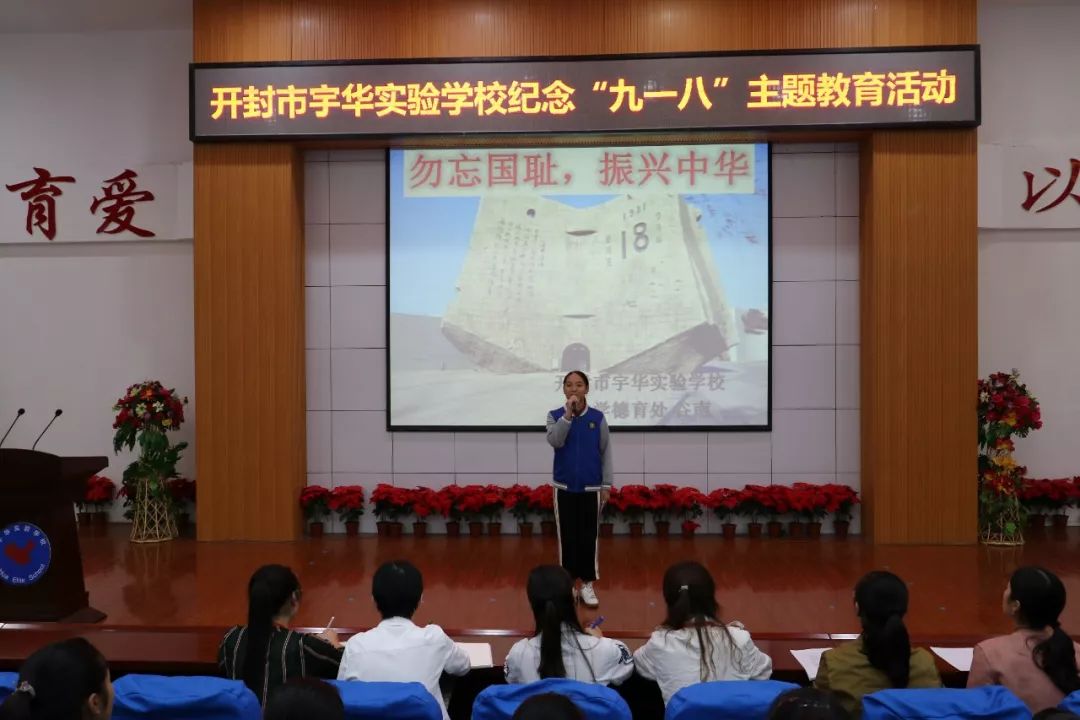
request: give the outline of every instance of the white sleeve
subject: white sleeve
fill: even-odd
[[[457,676],[465,675],[472,668],[468,654],[460,647],[438,626],[434,626],[442,637],[448,648],[448,656],[445,662],[443,670],[446,674]]]
[[[657,665],[656,660],[653,656],[655,648],[652,637],[633,654],[634,668],[640,676],[648,680],[656,680],[656,671]]]
[[[352,669],[355,644],[351,640],[346,642],[342,658],[339,667],[337,680],[347,680],[358,679]]]
[[[602,667],[594,668],[597,682],[606,685],[620,685],[632,675],[634,670],[634,657],[625,644],[616,640],[604,638],[601,641],[603,647],[598,647],[597,657],[602,659]]]
[[[757,648],[748,632],[742,631],[741,635],[745,634],[745,638],[739,638],[738,645],[738,664],[741,672],[748,680],[762,680],[771,678],[772,668],[772,658]]]
[[[504,663],[504,675],[505,679],[508,684],[517,684],[522,682],[521,678],[520,667],[522,660],[521,656],[524,639],[514,644],[508,653]]]

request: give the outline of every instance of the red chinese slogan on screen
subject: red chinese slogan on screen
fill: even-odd
[[[755,158],[753,145],[729,145],[599,148],[587,147],[540,149],[407,150],[404,156],[403,178],[405,196],[419,197],[517,194],[525,190],[544,194],[605,195],[649,191],[677,194],[747,194],[755,191]]]

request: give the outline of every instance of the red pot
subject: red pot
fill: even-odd
[[[459,537],[461,534],[461,525],[459,521],[447,521],[446,526],[446,532],[447,536],[452,537]]]
[[[377,529],[377,535],[381,537],[386,537],[389,533],[389,521],[377,521],[376,525]]]
[[[518,527],[519,531],[519,535],[522,537],[532,537],[534,534],[534,526],[532,522],[525,523],[519,523]]]
[[[630,522],[629,525],[629,532],[631,537],[642,537],[644,533],[644,522]]]
[[[416,537],[427,537],[427,522],[413,522],[413,535]]]
[[[315,538],[321,538],[324,534],[324,523],[320,521],[318,522],[310,522],[308,528],[310,537]]]
[[[484,522],[469,522],[469,535],[472,537],[479,537],[483,535],[484,531]]]
[[[682,527],[681,530],[682,537],[686,538],[690,538],[694,537],[696,532],[697,528],[693,527]]]
[[[387,526],[387,537],[401,537],[403,534],[403,523],[394,521],[396,522],[389,522]]]
[[[1051,517],[1052,525],[1053,529],[1058,530],[1065,529],[1068,525],[1068,515],[1064,514],[1056,514]]]
[[[814,539],[820,539],[822,527],[822,522],[812,522],[807,524],[807,537]]]
[[[850,521],[836,520],[838,521],[834,521],[834,532],[837,539],[843,540],[848,538],[850,526]]]
[[[545,520],[540,522],[541,530],[541,535],[545,537],[553,537],[557,535],[556,521],[552,520]]]
[[[488,536],[497,536],[501,535],[501,522],[489,522],[488,525]]]
[[[781,522],[777,521],[771,521],[767,523],[767,530],[769,538],[778,538],[782,536],[783,527]]]
[[[359,521],[345,521],[346,535],[348,537],[353,537],[358,536],[359,532]]]
[[[655,523],[656,533],[657,537],[664,538],[669,537],[670,527],[670,521],[657,521]]]
[[[805,536],[805,525],[800,521],[793,521],[789,523],[789,535],[793,538],[801,538]]]
[[[599,524],[599,536],[607,538],[613,537],[614,533],[614,523],[605,522]]]
[[[109,514],[105,511],[97,511],[92,514],[92,520],[93,524],[102,527],[107,527]]]
[[[751,538],[758,538],[762,537],[762,531],[763,527],[761,523],[748,523],[748,536]]]

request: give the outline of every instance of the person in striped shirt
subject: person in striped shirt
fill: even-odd
[[[226,678],[243,680],[264,706],[272,690],[296,678],[313,677],[332,679],[337,677],[343,649],[334,631],[329,629],[320,635],[306,635],[289,629],[289,623],[297,612],[302,594],[299,581],[289,568],[281,565],[267,565],[258,569],[251,577],[248,588],[249,604],[247,625],[231,627],[218,648],[218,662]]]

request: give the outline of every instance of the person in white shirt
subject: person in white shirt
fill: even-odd
[[[383,620],[372,630],[354,635],[346,644],[338,675],[338,680],[352,680],[394,682],[418,682],[424,685],[440,705],[444,720],[449,718],[439,685],[443,673],[460,676],[470,671],[470,662],[466,653],[437,625],[416,626],[411,619],[421,601],[423,590],[422,576],[418,569],[407,561],[393,561],[380,566],[373,577],[372,595]]]
[[[634,670],[633,656],[623,643],[603,637],[598,629],[584,630],[576,613],[572,578],[564,568],[553,564],[536,567],[529,575],[527,586],[528,599],[534,615],[536,636],[518,641],[508,653],[504,667],[507,683],[524,684],[547,678],[567,678],[590,683],[618,685],[630,677]]]
[[[725,624],[720,618],[719,607],[715,597],[715,584],[707,569],[698,562],[685,562],[671,566],[664,575],[663,592],[667,607],[667,616],[664,622],[634,654],[635,667],[640,676],[658,682],[665,704],[682,688],[701,682],[727,680],[762,680],[771,677],[772,659],[755,646],[749,633],[738,623]]]

